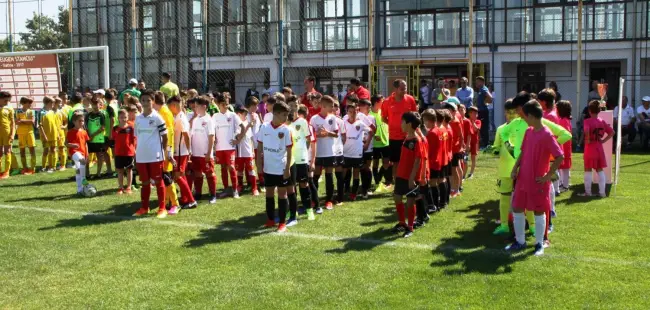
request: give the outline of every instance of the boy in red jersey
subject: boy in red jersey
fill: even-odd
[[[443,118],[441,113],[436,110],[430,109],[426,109],[422,115],[422,117],[424,124],[427,129],[427,133],[426,137],[428,146],[428,159],[429,179],[428,183],[430,188],[433,202],[433,206],[429,206],[429,213],[436,212],[441,205],[440,200],[439,184],[443,181],[443,167],[444,141],[442,135],[441,136],[440,124]]]
[[[115,150],[114,157],[115,165],[118,175],[118,195],[125,194],[131,194],[132,176],[132,170],[135,165],[134,161],[136,144],[135,133],[133,126],[128,124],[128,111],[121,109],[118,113],[118,124],[112,128],[112,136],[115,142]],[[126,176],[126,186],[124,186],[124,179]]]
[[[591,196],[592,180],[592,170],[596,170],[598,177],[599,197],[606,197],[606,176],[603,170],[607,165],[603,144],[613,137],[613,129],[605,121],[598,117],[600,110],[600,101],[594,100],[589,103],[588,110],[589,108],[590,118],[586,119],[583,124],[584,128],[584,169],[584,179],[585,193],[579,194],[581,196]]]
[[[514,166],[510,177],[516,181],[512,206],[514,215],[515,242],[506,247],[506,251],[518,251],[526,248],[524,231],[526,219],[524,213],[525,211],[534,212],[535,216],[535,256],[544,255],[544,237],[546,230],[546,217],[551,207],[550,193],[552,189],[551,178],[555,174],[563,159],[562,150],[551,131],[542,124],[543,111],[539,103],[535,100],[531,100],[523,106],[524,119],[529,126],[526,132],[521,148],[521,153]],[[551,166],[548,159],[551,155],[556,159]]]
[[[420,165],[420,179],[419,184],[420,194],[416,199],[416,211],[417,217],[413,228],[423,227],[429,220],[429,217],[427,213],[427,205],[433,205],[433,202],[428,183],[430,177],[428,168],[429,164],[428,145],[428,141],[420,128],[416,128],[416,134],[420,141],[420,146],[423,159]],[[416,112],[417,116],[421,119],[420,115]]]
[[[401,148],[400,161],[397,169],[394,193],[394,199],[396,206],[399,221],[392,230],[397,233],[404,232],[403,238],[408,238],[413,234],[415,215],[415,201],[420,193],[418,187],[421,177],[421,165],[423,161],[422,149],[420,145],[421,142],[416,133],[420,123],[419,115],[415,112],[409,111],[402,115],[401,129],[406,133],[406,137]],[[403,196],[407,196],[407,202],[405,207],[403,201]],[[406,221],[406,215],[408,215],[408,225]]]
[[[479,149],[479,137],[480,129],[482,125],[480,120],[478,118],[478,109],[473,106],[468,109],[469,117],[465,119],[465,124],[464,122],[466,137],[466,143],[471,159],[471,166],[470,171],[467,178],[472,178],[475,170],[476,165],[476,161]]]
[[[85,177],[86,173],[86,167],[88,154],[87,143],[90,139],[87,133],[84,129],[84,115],[81,111],[73,113],[71,120],[75,128],[69,130],[66,136],[66,144],[70,156],[74,163],[75,173],[75,177],[77,188],[77,195],[81,196],[86,181]]]
[[[461,162],[464,157],[463,152],[465,148],[463,132],[462,127],[462,123],[457,116],[457,109],[455,105],[447,103],[444,108],[448,110],[452,117],[449,123],[452,133],[452,138],[451,179],[451,190],[450,197],[454,198],[461,195],[459,190],[462,174]]]
[[[441,194],[444,200],[443,203],[442,208],[444,208],[448,205],[450,200],[451,190],[450,178],[452,174],[452,167],[451,163],[453,155],[452,152],[452,147],[453,133],[448,123],[452,120],[452,116],[447,109],[441,109],[440,111],[443,116],[443,120],[441,124],[441,131],[444,137],[444,159],[443,174],[444,178],[441,183],[442,188],[441,190]]]

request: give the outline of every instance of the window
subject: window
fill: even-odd
[[[154,56],[155,51],[157,48],[154,43],[155,38],[154,33],[153,31],[145,31],[144,30],[142,40],[143,38],[143,56],[146,57],[150,57]]]
[[[110,32],[119,32],[124,31],[124,11],[123,7],[119,6],[109,6],[108,9],[108,25]]]
[[[325,50],[341,50],[345,49],[345,20],[341,20],[325,21]]]
[[[201,55],[203,50],[203,29],[199,27],[196,27],[192,29],[192,36],[190,39],[190,53],[194,56]],[[224,41],[220,41],[218,42],[222,42]]]
[[[347,49],[363,49],[367,48],[368,37],[368,33],[367,18],[359,18],[355,19],[348,19],[347,26]]]
[[[487,15],[485,11],[474,11],[474,23],[473,27],[474,33],[474,44],[484,44],[490,42],[487,37],[487,33],[488,25]],[[462,16],[462,44],[468,44],[469,40],[469,13],[463,11]]]
[[[156,18],[156,7],[153,5],[147,5],[142,7],[142,19],[143,27],[146,28],[153,28],[155,24]]]
[[[197,1],[195,0],[193,1],[192,2],[192,22],[194,27],[200,27],[202,24],[202,5],[201,1]]]
[[[160,30],[162,38],[161,38],[159,54],[169,56],[176,55],[176,48],[178,45],[177,38],[175,30]]]
[[[424,14],[422,15],[411,15],[411,36],[410,38],[411,42],[410,46],[434,46],[433,29],[433,14]]]
[[[509,9],[507,13],[507,43],[524,42],[531,42],[533,39],[531,30],[532,26],[532,13],[531,9]]]
[[[320,21],[308,21],[304,23],[303,30],[303,39],[304,41],[303,50],[308,51],[315,51],[323,49],[322,34],[322,27]]]
[[[108,43],[109,47],[110,55],[112,59],[120,59],[124,58],[125,46],[126,43],[124,33],[109,33],[109,39]]]
[[[624,27],[625,19],[624,12],[625,12],[623,3],[617,3],[615,4],[610,4],[596,5],[594,20],[595,18],[594,40],[610,39],[623,39],[625,31]]]
[[[305,1],[304,16],[305,19],[311,19],[318,18],[322,15],[320,13],[321,11],[321,7],[323,4],[323,0],[303,0]],[[300,6],[297,7],[300,8]]]
[[[436,45],[459,45],[460,41],[460,13],[440,13],[436,15]]]
[[[163,2],[162,5],[162,14],[163,14],[161,22],[160,28],[175,28],[176,24],[177,16],[175,15],[176,9],[173,2]]]
[[[268,51],[268,40],[269,32],[267,26],[263,25],[256,25],[252,24],[247,26],[248,35],[247,36],[247,52],[252,53],[264,53]]]
[[[81,27],[80,33],[87,34],[93,34],[97,33],[97,25],[96,8],[87,8],[85,9],[80,9],[79,23]]]
[[[243,5],[242,0],[228,0],[228,21],[231,22],[244,21],[243,16],[243,9],[242,11]]]
[[[344,14],[344,9],[343,0],[324,0],[324,11],[325,17],[342,17]]]
[[[385,47],[404,47],[408,46],[408,16],[404,15],[400,16],[387,16],[385,19]]]
[[[260,23],[269,22],[271,18],[271,5],[267,3],[267,0],[248,0],[246,8],[247,14],[247,23]]]
[[[208,31],[208,55],[225,55],[225,49],[226,35],[224,27],[210,27]]]
[[[538,42],[562,41],[562,7],[549,7],[547,8],[535,8],[535,40]]]
[[[578,22],[577,7],[571,7],[567,6],[565,9],[565,26],[564,24],[565,40],[568,41],[577,41],[578,26]],[[593,8],[589,6],[585,6],[583,9],[583,40],[591,40],[593,37]]]
[[[238,26],[227,26],[227,50],[228,54],[238,54],[243,52],[244,38],[244,32],[245,30],[243,24]]]

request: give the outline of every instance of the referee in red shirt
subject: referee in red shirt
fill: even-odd
[[[417,112],[416,99],[407,93],[407,82],[401,79],[397,79],[393,83],[394,90],[393,94],[384,101],[381,112],[382,118],[389,128],[389,141],[390,161],[392,165],[392,171],[387,171],[389,175],[385,176],[387,185],[393,185],[393,175],[395,175],[398,164],[400,160],[401,147],[406,135],[401,129],[401,122],[403,114],[410,111]]]

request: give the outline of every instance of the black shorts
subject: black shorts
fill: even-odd
[[[389,158],[390,162],[396,163],[400,161],[401,149],[403,142],[403,140],[389,140],[389,151],[388,149],[389,154]]]
[[[297,182],[307,182],[309,178],[309,164],[294,164],[292,167],[292,179],[293,179]]]
[[[115,140],[109,140],[108,137],[105,137],[105,143],[106,149],[113,148],[115,147]]]
[[[101,153],[106,152],[106,144],[104,143],[90,143],[90,142],[86,145],[88,145],[88,152],[91,153]]]
[[[334,165],[336,167],[345,167],[345,160],[344,156],[335,156]]]
[[[173,184],[173,178],[171,172],[163,172],[162,175],[162,179],[165,186],[166,187],[167,187]]]
[[[460,165],[460,161],[463,160],[464,156],[464,153],[454,153],[452,157],[451,166],[453,167],[457,167]]]
[[[424,184],[419,186],[419,191],[420,195],[424,196],[425,198],[428,194],[429,196],[429,186],[428,184]]]
[[[291,178],[287,179],[284,179],[283,175],[277,175],[264,173],[264,179],[265,187],[285,187],[293,185],[292,183],[292,179]]]
[[[344,160],[345,165],[343,166],[346,168],[362,168],[364,164],[364,159],[362,158],[355,158],[345,157]]]
[[[452,173],[452,166],[450,163],[443,167],[444,178],[445,177],[450,177]]]
[[[443,178],[444,176],[443,171],[441,170],[430,169],[430,179],[436,179]]]
[[[400,178],[396,178],[394,188],[394,194],[400,196],[405,196],[411,198],[417,197],[420,193],[420,191],[419,186],[416,185],[414,189],[409,189],[408,182],[408,180]]]
[[[373,150],[373,157],[376,159],[381,159],[385,158],[388,159],[389,157],[390,152],[390,148],[387,146],[383,147],[374,147]]]
[[[315,160],[315,166],[318,166],[326,168],[334,167],[335,165],[335,157],[333,156],[329,157],[322,157],[318,158],[318,156]]]
[[[365,162],[373,160],[373,152],[367,152],[363,153],[363,161]]]
[[[117,169],[130,169],[134,168],[134,157],[132,156],[116,156],[114,157],[115,167]]]

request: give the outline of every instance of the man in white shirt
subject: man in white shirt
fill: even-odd
[[[273,95],[274,91],[275,92],[277,91],[272,87],[270,85],[269,81],[265,81],[264,84],[264,89],[262,93],[263,94],[268,94],[269,96]],[[271,113],[273,111],[268,111],[267,109],[267,113]]]
[[[642,142],[644,149],[647,148],[648,142],[650,138],[650,96],[644,96],[642,99],[642,105],[638,106],[636,112],[638,120],[638,125],[639,131],[643,136],[643,140]]]
[[[142,183],[141,194],[142,207],[135,212],[134,216],[142,216],[148,214],[151,190],[150,184],[153,183],[156,189],[159,207],[157,214],[157,218],[163,218],[167,216],[167,211],[165,205],[165,188],[162,180],[163,162],[166,158],[171,158],[173,155],[170,148],[167,143],[167,129],[163,119],[152,107],[154,93],[150,90],[146,90],[142,92],[140,100],[143,108],[143,113],[137,116],[135,120],[135,135],[138,139],[136,149],[136,165],[139,176]]]
[[[636,117],[633,108],[628,105],[628,100],[627,96],[623,96],[622,101],[622,106],[623,108],[621,112],[621,125],[622,131],[621,135],[623,136],[628,135],[628,141],[625,146],[628,146],[632,143],[636,135],[635,121]],[[615,125],[614,128],[617,129],[618,118],[619,108],[620,107],[616,106],[613,112],[614,121]]]
[[[192,171],[194,179],[195,199],[200,199],[203,185],[203,174],[205,174],[207,180],[210,193],[210,203],[213,204],[217,202],[216,191],[216,176],[214,173],[214,167],[213,154],[215,135],[215,128],[213,120],[207,112],[208,106],[211,100],[209,97],[202,96],[195,99],[195,103],[194,118],[190,121],[191,135],[191,153]]]
[[[220,198],[228,196],[230,191],[234,198],[239,198],[236,169],[235,168],[235,160],[236,154],[235,149],[243,137],[244,129],[240,118],[235,113],[228,110],[228,103],[223,94],[218,94],[215,98],[220,112],[213,115],[213,119],[215,127],[215,132],[216,140],[215,144],[216,156],[216,164],[221,164],[221,176],[224,187],[224,191]],[[232,188],[229,188],[228,175],[232,184]]]
[[[168,106],[174,117],[174,158],[177,163],[173,170],[173,177],[180,190],[181,195],[180,200],[182,210],[195,208],[197,204],[193,196],[185,175],[188,162],[190,155],[190,124],[182,108],[181,97],[175,96],[168,99]]]

